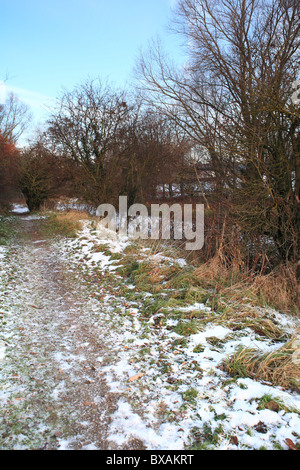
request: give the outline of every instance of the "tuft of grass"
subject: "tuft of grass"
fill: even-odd
[[[259,381],[266,381],[276,386],[280,386],[293,391],[300,392],[300,370],[297,358],[297,348],[299,343],[296,335],[279,348],[279,349],[266,354],[262,354],[255,349],[241,347],[229,358],[222,364],[222,369],[230,375],[234,377],[249,377]]]
[[[182,397],[182,399],[192,405],[196,405],[197,401],[198,392],[197,389],[193,388],[190,388],[185,391],[181,393]]]
[[[203,344],[198,344],[198,345],[194,347],[193,352],[196,353],[201,353],[205,350],[205,346],[201,345]]]
[[[175,326],[174,330],[178,335],[185,336],[189,336],[193,334],[195,334],[199,332],[199,326],[196,322],[192,321],[188,322],[180,322]]]
[[[284,410],[287,412],[291,412],[295,410],[292,410],[284,404],[282,400],[273,396],[269,394],[265,394],[257,400],[258,404],[257,409],[260,410],[268,409],[277,412]]]
[[[204,422],[202,429],[196,428],[193,429],[191,435],[193,442],[189,448],[193,450],[207,450],[212,449],[216,447],[220,441],[221,436],[223,435],[224,431],[222,424],[219,424],[213,431],[211,424],[208,422]]]
[[[198,280],[194,275],[194,269],[191,265],[190,267],[184,267],[182,268],[178,267],[176,271],[172,277],[170,279],[167,284],[167,288],[172,289],[189,289],[193,286],[199,286],[199,282]]]

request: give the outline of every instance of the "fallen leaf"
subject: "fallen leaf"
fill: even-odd
[[[143,373],[139,373],[135,375],[130,378],[129,379],[130,383],[132,381],[134,381],[140,378],[146,374]]]
[[[188,361],[184,362],[179,366],[180,370],[184,365],[188,364]]]
[[[234,445],[238,445],[238,440],[237,436],[231,436],[230,441],[230,443]]]
[[[284,439],[286,440],[284,441],[291,451],[292,450],[298,450],[298,449],[291,439],[287,438],[288,439]]]
[[[276,402],[271,400],[271,402],[270,400],[266,406],[266,408],[272,411],[278,412],[279,410],[278,402],[277,404]]]

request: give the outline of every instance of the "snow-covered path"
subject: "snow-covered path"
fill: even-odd
[[[97,232],[86,224],[76,240],[44,240],[39,231],[39,217],[25,215],[19,219],[19,236],[12,245],[1,249],[0,270],[0,449],[114,449],[183,450],[195,443],[213,449],[288,449],[288,442],[300,444],[300,399],[299,394],[247,378],[232,379],[219,366],[225,357],[232,354],[239,345],[269,351],[280,346],[248,329],[238,331],[209,322],[193,335],[182,336],[178,327],[180,321],[172,312],[158,325],[159,315],[143,315],[145,301],[153,294],[145,292],[135,295],[135,286],[128,284],[115,270],[129,241],[114,238],[108,231]],[[276,313],[284,329],[294,329],[300,323]],[[210,312],[210,308],[201,303],[185,307],[203,314]],[[275,410],[261,405],[266,401],[279,404]],[[111,257],[104,246],[107,242],[111,253],[119,253],[120,257]]]
[[[116,397],[111,393],[102,377],[99,360],[114,353],[108,337],[104,339],[101,324],[95,321],[94,315],[100,308],[91,296],[90,288],[95,287],[92,280],[79,280],[61,259],[60,255],[48,241],[41,240],[37,231],[38,219],[26,217],[20,219],[20,230],[27,238],[13,246],[7,253],[5,267],[1,274],[1,315],[3,323],[1,332],[0,415],[0,449],[65,449],[116,449],[115,443],[106,441],[110,414],[116,409]],[[124,448],[140,448],[140,442],[128,443]]]

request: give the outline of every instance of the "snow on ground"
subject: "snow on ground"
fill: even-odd
[[[23,204],[13,204],[13,208],[11,212],[14,213],[22,214],[23,213],[28,213],[29,211],[27,205]]]
[[[234,331],[224,326],[209,323],[195,334],[185,337],[175,331],[179,319],[171,316],[158,328],[156,324],[157,314],[145,319],[142,314],[145,299],[153,294],[144,291],[142,298],[132,300],[118,289],[127,287],[129,294],[136,292],[133,284],[124,285],[124,279],[115,272],[119,262],[103,249],[99,251],[97,247],[107,247],[112,254],[121,253],[131,243],[127,237],[118,235],[99,225],[95,229],[89,221],[85,221],[78,238],[52,242],[57,256],[74,275],[79,285],[84,274],[102,273],[103,279],[85,305],[81,322],[92,322],[100,344],[111,344],[112,352],[108,355],[99,351],[96,368],[105,380],[111,392],[119,397],[109,428],[109,440],[122,448],[129,440],[139,439],[148,450],[181,450],[198,442],[204,443],[208,448],[233,450],[240,449],[289,449],[285,439],[300,443],[300,397],[297,393],[247,378],[234,380],[219,368],[223,360],[234,352],[239,345],[256,348],[263,352],[269,352],[282,345],[258,336],[250,329]],[[89,346],[88,342],[79,345],[82,353],[74,355],[70,350],[68,335],[63,348],[50,354],[57,368],[74,382],[78,381],[78,370],[85,364]],[[18,335],[11,329],[4,329],[0,334],[0,363],[5,362],[6,345],[18,339]],[[61,380],[50,388],[52,400],[56,401],[66,392],[67,380]],[[285,330],[293,330],[300,322],[273,311]],[[277,412],[259,406],[264,396],[283,405]],[[184,265],[184,260],[158,255],[152,255],[157,263],[171,263]],[[49,344],[55,344],[56,324],[52,318],[46,333]],[[181,309],[210,313],[210,308],[201,302]],[[0,403],[8,403],[10,387],[7,383],[0,392]],[[0,271],[4,272],[10,261],[1,250]],[[59,441],[60,449],[69,449],[72,443],[63,436]],[[26,297],[26,282],[22,291],[17,291],[19,306]],[[81,328],[82,324],[78,321],[65,334],[70,335]],[[103,398],[95,394],[93,404],[102,403]],[[7,288],[11,298],[16,294],[13,286]],[[86,444],[90,449],[98,448],[93,441]],[[39,250],[38,239],[33,244],[34,250]],[[215,345],[210,338],[218,338],[221,342]],[[80,426],[91,426],[83,418]],[[141,258],[151,255],[145,250],[141,254]],[[63,312],[65,299],[61,298]],[[22,390],[22,384],[18,384],[17,390]],[[35,311],[39,314],[38,304]],[[32,336],[34,342],[34,324]]]
[[[0,246],[0,259],[3,258],[4,258],[6,249],[4,248],[6,247]]]
[[[121,445],[129,439],[134,437],[142,440],[147,449],[183,449],[193,442],[192,436],[210,433],[214,436],[213,447],[221,449],[260,449],[287,448],[286,439],[300,442],[300,396],[296,393],[250,379],[231,380],[219,367],[223,360],[230,355],[241,345],[268,352],[280,347],[278,343],[274,345],[271,340],[259,337],[249,329],[237,332],[219,325],[208,324],[203,331],[189,336],[184,345],[174,349],[174,341],[182,340],[182,336],[174,332],[172,326],[176,326],[177,320],[171,319],[157,330],[153,316],[147,323],[139,318],[143,302],[127,302],[126,309],[120,297],[119,307],[122,312],[119,330],[108,332],[115,343],[115,360],[102,368],[112,392],[122,393],[111,426],[111,439]],[[85,256],[83,262],[89,270],[96,263],[98,269],[112,271],[116,262],[101,253],[93,253],[94,243],[106,244],[112,252],[121,252],[129,243],[126,237],[120,238],[105,228],[93,233],[86,223],[78,239],[69,242],[63,247],[66,254],[78,253],[73,262]],[[267,396],[285,405],[283,410],[259,409],[260,400]],[[299,321],[272,311],[283,326],[288,330],[299,326]],[[112,307],[112,297],[108,293],[103,300],[103,311],[111,312],[118,303]],[[227,339],[221,346],[214,346],[206,340],[212,337]],[[210,308],[200,303],[184,308],[208,312]],[[156,256],[156,263],[167,261],[163,256]],[[134,289],[134,285],[127,285],[128,289]],[[200,349],[196,352],[195,347],[200,345]]]

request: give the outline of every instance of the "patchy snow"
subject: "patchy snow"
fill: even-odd
[[[0,259],[3,258],[4,258],[6,250],[6,248],[2,246],[0,246]]]
[[[28,213],[29,211],[27,205],[23,204],[13,204],[13,208],[11,212],[20,214],[24,213]]]
[[[187,339],[185,347],[174,350],[173,342],[181,337],[171,329],[178,321],[170,319],[159,330],[155,329],[155,315],[149,319],[147,333],[143,322],[139,321],[141,303],[137,306],[129,302],[130,320],[124,315],[120,320],[119,331],[110,331],[109,336],[113,338],[115,346],[115,358],[110,365],[103,365],[102,371],[113,393],[121,393],[117,409],[113,416],[110,439],[122,446],[131,438],[139,438],[148,449],[183,449],[192,442],[191,437],[195,429],[201,430],[204,424],[208,425],[213,432],[222,424],[218,442],[214,447],[221,449],[258,449],[263,448],[272,449],[277,445],[287,450],[286,438],[296,441],[300,434],[300,398],[297,393],[285,391],[279,387],[263,384],[251,379],[240,379],[232,381],[218,366],[241,345],[267,352],[277,348],[282,344],[274,344],[265,338],[259,339],[253,331],[247,329],[238,333],[219,325],[207,324],[204,330],[192,335]],[[111,251],[113,247],[120,253],[129,244],[127,239],[118,240],[117,235],[101,230],[92,237],[87,225],[81,233],[90,241],[100,236],[98,243],[106,243]],[[285,403],[286,409],[278,412],[267,409],[259,410],[259,400],[264,396],[270,396]],[[66,252],[80,246],[83,253],[87,254],[93,245],[79,238],[65,247]],[[288,329],[300,324],[297,320],[293,320],[293,325],[287,318],[276,311],[276,319]],[[208,313],[212,310],[204,304],[196,303],[180,309],[184,311],[201,310]],[[98,256],[97,265],[103,270],[111,269],[111,265],[104,256]],[[214,347],[206,340],[212,336],[224,341],[221,348]],[[191,389],[196,391],[190,404],[182,398],[188,395]],[[110,312],[111,297],[105,297],[103,308]],[[170,261],[161,254],[155,257],[157,263]],[[83,261],[89,268],[95,257],[90,253],[89,258]],[[161,362],[167,367],[168,373],[161,373]],[[203,347],[201,352],[193,352],[199,343]],[[266,432],[258,426],[261,421],[266,428]],[[132,291],[135,285],[130,284],[126,287]],[[140,377],[130,383],[130,377]],[[177,387],[172,387],[169,383],[175,383]],[[123,304],[121,297],[118,304]]]
[[[25,217],[24,216],[24,221],[28,221],[37,220],[43,219],[46,217],[38,214],[34,214],[36,215],[29,215]]]
[[[59,407],[64,397],[66,409],[61,415],[77,423],[80,429],[71,437],[57,433],[56,446],[61,450],[74,448],[80,440],[82,449],[101,449],[94,435],[90,434],[91,422],[90,415],[78,417],[75,410],[70,412],[74,387],[88,385],[91,390],[84,407],[92,410],[99,422],[105,421],[105,398],[98,380],[103,380],[116,398],[116,406],[110,412],[107,440],[112,448],[123,447],[136,438],[149,450],[184,450],[196,441],[207,442],[207,435],[214,436],[209,445],[216,449],[288,449],[286,438],[299,444],[300,434],[300,397],[297,393],[248,378],[232,379],[220,367],[224,359],[229,356],[241,345],[267,352],[280,348],[281,344],[259,336],[249,329],[235,331],[225,326],[208,323],[188,338],[177,333],[178,319],[160,313],[145,319],[142,314],[145,299],[153,294],[145,292],[140,299],[131,300],[118,289],[127,289],[130,295],[135,294],[135,285],[125,283],[115,271],[121,261],[110,254],[121,254],[131,241],[99,225],[95,226],[89,221],[83,221],[83,227],[77,239],[54,241],[47,261],[55,267],[58,259],[75,284],[68,291],[61,290],[63,272],[51,270],[52,281],[45,279],[44,272],[38,264],[43,252],[43,241],[37,240],[20,252],[18,262],[20,280],[18,284],[11,283],[9,273],[16,269],[15,259],[0,257],[0,265],[6,284],[2,289],[1,308],[5,312],[6,322],[0,334],[0,365],[7,365],[0,374],[0,402],[4,405],[22,408],[23,398],[28,392],[16,362],[10,365],[6,350],[18,358],[21,353],[22,341],[30,339],[29,361],[26,365],[34,379],[43,381],[48,407]],[[285,331],[293,331],[299,324],[299,320],[271,311]],[[211,308],[201,302],[183,307],[176,307],[176,312],[190,312],[212,313]],[[260,409],[260,400],[267,396],[284,404],[281,410]],[[24,429],[13,437],[11,448],[26,448],[26,434]],[[160,253],[154,257],[156,263],[177,263],[184,267],[185,260],[169,258]],[[80,299],[81,286],[88,275],[95,280],[88,286],[89,298],[84,290]],[[46,355],[39,359],[42,334],[47,341]],[[74,350],[74,340],[85,331],[93,332],[93,342],[89,336],[79,336]],[[28,285],[29,279],[38,291],[32,294]],[[16,377],[13,382],[6,379],[6,375]],[[157,327],[157,318],[165,320]],[[51,368],[46,369],[47,361],[51,363]],[[215,345],[211,338],[218,338]],[[143,250],[146,257],[149,250]]]
[[[6,354],[6,350],[5,343],[2,341],[0,341],[0,361],[3,361],[5,358]]]

